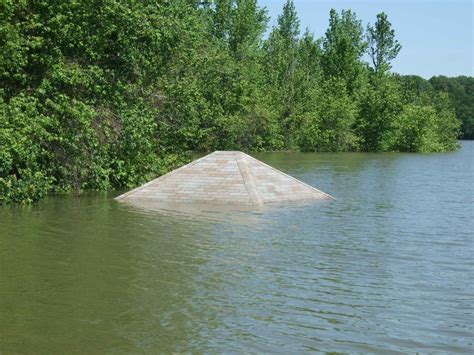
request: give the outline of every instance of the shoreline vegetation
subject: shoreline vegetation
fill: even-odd
[[[177,0],[171,1],[115,0],[60,2],[26,1],[2,1],[0,8],[0,203],[31,203],[52,192],[133,188],[188,161],[192,151],[234,150],[251,151],[297,151],[320,152],[363,151],[441,152],[458,149],[458,137],[474,138],[473,77],[423,79],[417,76],[403,76],[391,72],[391,63],[402,49],[386,14],[379,14],[372,24],[363,24],[351,10],[330,11],[327,32],[320,38],[301,30],[293,2],[287,0],[274,28],[268,29],[267,11],[254,0]]]

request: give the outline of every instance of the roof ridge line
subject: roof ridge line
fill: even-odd
[[[336,199],[332,196],[320,190],[319,190],[312,186],[303,182],[303,181],[299,180],[294,177],[283,172],[249,155],[243,152],[240,152],[244,155],[258,163],[267,167],[278,173],[287,177],[294,181],[318,192],[324,195],[333,200],[335,200]]]
[[[240,174],[248,195],[251,201],[256,205],[263,205],[262,199],[256,187],[253,175],[251,169],[242,157],[237,158],[234,154],[234,160],[236,161]]]

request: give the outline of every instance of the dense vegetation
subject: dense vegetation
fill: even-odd
[[[365,29],[353,11],[329,12],[329,28],[321,39],[301,30],[292,1],[286,3],[275,27],[266,35],[268,19],[265,11],[253,0],[92,0],[86,1],[4,0],[0,5],[0,203],[33,201],[51,191],[121,188],[133,187],[182,163],[188,151],[209,151],[217,149],[327,151],[443,151],[456,149],[459,126],[450,97],[443,91],[422,89],[415,80],[390,74],[391,62],[401,49],[386,14],[382,13]],[[444,86],[433,78],[432,87]]]
[[[451,78],[443,76],[429,78],[429,83],[435,92],[447,92],[452,98],[457,116],[462,123],[462,139],[474,139],[474,78],[470,77],[462,76]]]
[[[453,77],[435,76],[427,80],[421,77],[414,75],[408,75],[406,76],[397,76],[401,86],[415,92],[417,96],[423,97],[425,96],[434,97],[438,93],[448,93],[451,101],[455,109],[457,118],[462,122],[460,139],[474,139],[474,78],[465,76]]]

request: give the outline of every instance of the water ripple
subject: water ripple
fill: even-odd
[[[290,160],[286,154],[266,154],[259,158],[335,196],[335,202],[255,211],[217,211],[156,209],[125,205],[113,201],[110,195],[93,194],[81,198],[53,197],[31,207],[7,207],[0,210],[0,350],[9,353],[185,352],[304,353],[308,352],[377,353],[473,353],[474,258],[472,169],[467,169],[474,144],[468,143],[461,152],[446,155],[388,154],[295,154]]]

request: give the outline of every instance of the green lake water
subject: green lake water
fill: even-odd
[[[316,351],[394,353],[472,353],[474,349],[474,173],[474,142],[464,142],[461,151],[442,154],[309,154],[286,153],[256,154],[255,157],[336,197],[336,201],[258,211],[188,213],[139,209],[112,200],[121,192],[106,194],[87,194],[81,197],[50,197],[33,206],[23,207],[14,206],[0,207],[0,353],[203,353],[239,352],[250,353],[300,353]]]

